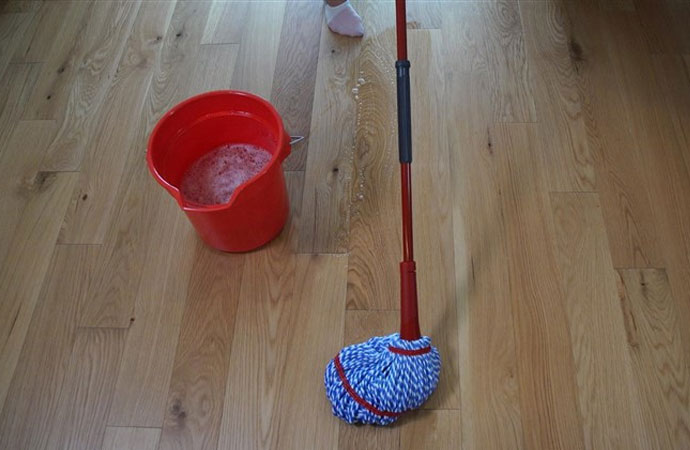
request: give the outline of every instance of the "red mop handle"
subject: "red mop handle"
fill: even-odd
[[[397,85],[399,154],[401,166],[401,179],[403,231],[403,261],[400,265],[401,277],[401,324],[400,337],[405,340],[418,340],[421,336],[418,315],[416,275],[413,246],[411,172],[412,152],[410,83],[409,72],[410,64],[407,58],[407,37],[405,0],[396,0],[396,14],[397,48],[398,59],[396,63]]]

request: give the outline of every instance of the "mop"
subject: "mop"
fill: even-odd
[[[385,336],[372,338],[365,342],[343,348],[328,364],[324,378],[326,392],[331,404],[334,415],[349,423],[357,423],[385,425],[392,423],[404,412],[418,408],[428,399],[438,384],[441,362],[438,350],[432,346],[429,337],[421,336],[418,317],[416,275],[413,251],[411,174],[412,155],[409,62],[407,58],[407,44],[405,0],[396,0],[396,21],[398,58],[396,62],[397,84],[399,156],[401,165],[403,232],[403,261],[400,265],[401,287],[401,317],[400,332]]]

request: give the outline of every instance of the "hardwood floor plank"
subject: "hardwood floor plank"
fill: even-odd
[[[345,297],[346,258],[336,255],[294,255],[291,250],[300,225],[299,202],[293,202],[291,218],[284,232],[262,251],[246,255],[229,366],[219,448],[302,448],[314,446],[318,448],[334,448],[337,437],[337,420],[331,420],[327,402],[320,392],[314,396],[314,388],[322,385],[324,365],[340,347]],[[295,172],[288,176],[290,199],[300,198],[303,179]]]
[[[0,6],[0,10],[2,13],[21,12],[26,12],[37,11],[42,3],[42,0],[7,0]]]
[[[383,336],[388,335],[399,330],[400,315],[398,311],[385,311],[347,310],[345,313],[343,341],[343,347],[363,342],[375,336]],[[339,425],[338,450],[398,450],[400,446],[401,427],[396,425],[387,427],[359,426],[353,426],[340,421]],[[403,421],[404,417],[398,420]]]
[[[52,424],[58,417],[58,401],[63,387],[68,383],[66,370],[72,349],[79,306],[85,302],[94,264],[101,253],[96,246],[58,246],[55,250],[28,330],[0,418],[0,447],[21,449],[45,448]]]
[[[455,270],[455,295],[458,313],[460,373],[459,384],[461,398],[463,447],[512,448],[524,448],[520,404],[517,359],[512,302],[513,295],[508,276],[506,238],[506,223],[501,204],[505,181],[501,177],[501,160],[490,127],[491,108],[486,94],[489,88],[486,78],[478,74],[462,74],[454,69],[458,61],[450,66],[446,74],[445,113],[449,120],[459,125],[447,130],[450,159],[454,174],[452,178],[452,194]]]
[[[157,450],[161,430],[157,428],[107,427],[106,430],[102,450]]]
[[[487,64],[486,76],[491,80],[491,91],[492,119],[497,122],[537,122],[537,115],[535,107],[532,70],[527,59],[518,3],[510,0],[498,0],[494,2],[487,2],[482,5],[483,34],[482,38],[486,46]]]
[[[53,92],[46,95],[44,105],[47,117],[55,119],[60,123],[59,130],[47,153],[43,166],[45,170],[78,170],[88,149],[89,138],[95,125],[103,127],[104,123],[96,122],[95,117],[104,120],[98,113],[102,108],[105,96],[111,81],[116,75],[119,61],[127,43],[129,34],[139,10],[141,2],[136,0],[120,2],[96,2],[84,33],[85,45],[74,48],[74,65],[70,67],[64,60],[56,62],[52,59],[44,63],[43,74],[49,74],[48,79],[52,79],[53,75],[49,70],[54,70],[58,74],[63,70],[72,72],[66,77],[67,83],[50,90]],[[34,91],[35,95],[41,95],[43,76]],[[30,103],[36,99],[34,95]]]
[[[36,2],[39,6],[32,18],[30,23],[23,37],[19,43],[13,55],[12,61],[21,63],[32,62],[44,62],[49,58],[51,49],[55,38],[63,24],[65,17],[71,6],[68,2]]]
[[[491,132],[492,147],[500,159],[499,179],[503,181],[501,200],[506,230],[507,259],[515,332],[521,420],[526,448],[584,448],[583,435],[576,398],[575,369],[565,307],[565,296],[558,282],[559,276],[548,222],[548,199],[545,194],[543,176],[535,153],[540,152],[534,124],[503,124]]]
[[[444,135],[444,97],[445,93],[442,61],[443,43],[441,30],[411,30],[408,38],[410,60],[416,62],[411,71],[411,83],[414,163],[412,167],[414,183],[413,196],[416,229],[415,250],[417,265],[420,317],[422,333],[430,336],[443,357],[443,367],[436,392],[423,407],[427,409],[456,409],[460,406],[458,347],[458,324],[454,260],[454,248],[445,243],[453,242],[452,184],[449,148]]]
[[[657,90],[662,93],[660,104],[660,109],[665,112],[666,118],[663,122],[668,121],[678,142],[677,149],[680,153],[685,164],[686,172],[690,174],[690,57],[686,58],[685,63],[683,57],[674,55],[656,55],[652,58]]]
[[[231,255],[199,246],[190,278],[185,307],[170,385],[159,449],[217,449],[231,346],[240,291],[242,271],[245,259],[243,255]]]
[[[98,129],[86,139],[86,147],[90,149],[80,167],[80,178],[60,235],[60,242],[68,244],[103,244],[111,220],[111,215],[129,152],[141,150],[134,146],[141,124],[140,118],[156,62],[159,56],[162,39],[174,8],[174,2],[144,2],[138,14],[113,80],[97,116]]]
[[[203,245],[195,234],[186,217],[181,214],[176,204],[167,204],[152,224],[159,232],[152,235],[147,245],[140,283],[133,304],[134,308],[126,338],[124,355],[117,379],[114,399],[107,424],[111,426],[129,426],[162,427],[175,356],[184,310],[189,280],[197,248]]]
[[[410,29],[440,29],[442,25],[445,4],[438,1],[416,0],[410,0],[407,4],[407,27]]]
[[[41,64],[10,64],[8,67],[4,77],[0,82],[0,158],[7,148],[7,142],[22,114],[29,96],[38,77],[41,68]]]
[[[461,438],[460,412],[456,410],[425,410],[421,411],[416,411],[410,415],[409,422],[401,431],[401,442],[400,449],[403,450],[430,448],[441,450],[446,449],[456,449],[460,448]]]
[[[545,171],[546,182],[551,191],[592,191],[596,189],[595,171],[587,140],[587,135],[580,100],[580,91],[576,74],[578,59],[577,47],[570,38],[572,32],[565,7],[557,2],[526,2],[520,4],[520,8],[526,43],[528,60],[534,79],[534,100],[541,125],[539,129],[543,163],[549,170]]]
[[[330,173],[335,181],[343,177],[342,173],[351,167],[352,177],[351,182],[346,171],[344,181],[349,184],[349,190],[342,193],[343,200],[347,200],[349,212],[349,253],[347,305],[348,309],[392,310],[399,309],[400,299],[399,263],[402,255],[399,168],[397,146],[397,118],[394,55],[385,50],[394,46],[395,37],[390,27],[391,5],[384,3],[367,3],[362,5],[367,29],[374,30],[387,30],[375,35],[363,42],[357,62],[359,73],[354,89],[358,91],[345,101],[356,103],[354,130],[354,153],[351,165],[336,164],[339,171]],[[412,73],[425,70],[421,64],[411,69]],[[416,97],[418,92],[412,91],[412,98]]]
[[[360,50],[359,43],[330,32],[325,28],[321,34],[321,40],[309,145],[305,175],[304,196],[302,202],[303,221],[298,250],[303,253],[345,253],[348,247],[349,215],[354,146],[356,106],[352,91],[356,84],[356,75],[359,70],[356,58]]]
[[[201,45],[196,56],[196,63],[197,71],[191,81],[191,86],[189,90],[190,95],[195,95],[209,91],[218,90],[229,89],[231,85],[233,72],[235,67],[239,50],[239,44],[218,44],[216,45]]]
[[[240,43],[247,23],[247,16],[251,1],[214,1],[202,36],[201,44],[236,44]]]
[[[166,218],[161,219],[163,205],[174,207],[168,194],[153,181],[144,161],[144,154],[132,150],[128,155],[111,216],[112,220],[106,234],[104,255],[99,282],[95,285],[92,301],[80,318],[80,326],[128,327],[134,310],[134,301],[140,282],[143,262],[147,258],[148,244],[154,236],[156,223],[165,223]],[[186,97],[193,76],[203,77],[202,73],[193,70],[201,36],[210,8],[210,2],[179,1],[175,5],[175,10],[168,27],[144,106],[143,119],[132,147],[144,151],[150,133],[158,120],[164,113]]]
[[[12,56],[21,42],[34,14],[33,12],[14,12],[10,13],[0,13],[0,79],[2,79],[8,67],[12,60]]]
[[[49,173],[40,171],[40,164],[45,154],[46,149],[56,132],[56,125],[54,121],[24,121],[18,122],[0,157],[0,208],[3,212],[0,218],[0,263],[4,262],[13,241],[17,226],[21,220],[24,209],[31,200],[41,195],[42,185]]]
[[[486,73],[488,69],[487,47],[483,40],[484,33],[483,6],[481,2],[451,2],[443,4],[442,31],[444,46],[444,60],[448,66],[452,66],[458,73],[478,72]]]
[[[674,293],[678,296],[677,311],[684,320],[690,321],[690,237],[688,233],[690,226],[690,176],[682,153],[687,152],[688,136],[680,123],[674,119],[679,115],[673,104],[663,99],[668,95],[663,92],[679,82],[673,78],[684,78],[684,72],[668,78],[655,72],[653,59],[643,49],[644,40],[639,23],[635,16],[620,14],[610,18],[611,41],[616,50],[615,60],[619,84],[626,94],[625,108],[629,113],[629,119],[633,137],[639,148],[639,169],[643,176],[649,201],[650,215],[656,230],[659,261],[655,266],[667,268]],[[686,357],[690,359],[690,329],[683,329]],[[678,91],[678,99],[682,101],[684,92]],[[634,68],[634,73],[628,73]]]
[[[635,383],[633,368],[627,349],[626,332],[618,301],[615,273],[608,249],[607,236],[597,194],[566,193],[555,193],[551,196],[559,269],[564,293],[578,386],[578,401],[582,418],[586,448],[661,448],[665,446],[647,434],[642,418],[640,401]]]
[[[594,159],[598,191],[600,195],[614,267],[660,267],[665,264],[659,248],[658,235],[650,203],[649,190],[644,173],[644,166],[640,152],[640,143],[631,128],[634,119],[626,98],[626,91],[622,84],[616,62],[619,58],[625,58],[624,49],[616,46],[615,25],[611,19],[626,13],[616,12],[604,13],[586,5],[567,2],[567,7],[573,26],[573,40],[581,55],[578,67],[588,112],[586,116],[590,148]]]
[[[249,91],[266,99],[270,98],[274,79],[284,15],[286,0],[276,0],[269,2],[249,2],[244,20],[245,21],[240,44],[240,48],[232,79],[231,88],[240,90]]]
[[[91,449],[100,448],[103,442],[106,427],[105,423],[113,396],[116,376],[124,346],[125,330],[117,329],[76,329],[72,354],[69,360],[65,380],[56,412],[58,415],[53,425],[47,448]]]
[[[651,176],[651,187],[655,200],[652,205],[661,235],[666,237],[660,242],[666,264],[666,269],[673,294],[671,297],[675,304],[675,308],[682,322],[690,321],[690,204],[686,201],[690,196],[690,90],[690,64],[684,70],[682,58],[671,55],[655,55],[654,60],[654,74],[644,74],[656,79],[655,88],[651,89],[650,98],[655,107],[660,145],[650,151],[647,161],[650,170],[645,173]],[[680,327],[686,360],[690,360],[690,328]]]
[[[338,255],[287,255],[293,262],[291,283],[287,285],[280,283],[263,284],[267,289],[256,289],[256,285],[247,284],[259,271],[246,264],[242,282],[243,288],[231,358],[219,448],[319,448],[334,448],[336,444],[338,421],[331,417],[328,402],[320,395],[313,395],[315,387],[322,393],[323,371],[326,363],[338,350],[342,337],[341,332],[334,331],[342,328],[346,270],[346,257]],[[253,337],[247,335],[247,325],[262,331]],[[246,405],[241,410],[235,407],[239,404]],[[255,311],[248,314],[249,307]]]
[[[629,349],[642,401],[641,413],[645,421],[645,428],[649,434],[654,434],[660,448],[682,448],[690,445],[690,367],[682,346],[681,323],[672,296],[668,278],[663,270],[653,269],[618,269],[618,278],[620,301],[625,313],[628,336]]]
[[[648,47],[652,53],[670,54],[675,53],[690,53],[690,33],[687,24],[690,19],[690,3],[680,0],[662,0],[658,1],[642,0],[634,0],[640,23],[644,30]]]
[[[293,300],[299,301],[294,310],[292,320],[294,330],[298,330],[289,339],[289,346],[285,362],[284,377],[279,378],[281,385],[278,392],[282,393],[278,410],[277,441],[279,447],[299,449],[310,448],[337,448],[339,422],[330,413],[330,404],[322,397],[323,374],[325,366],[338,350],[342,337],[347,269],[347,255],[297,255]]]
[[[3,292],[3,300],[0,304],[0,406],[4,404],[8,389],[21,352],[40,291],[41,285],[47,272],[59,229],[60,223],[67,207],[69,196],[76,182],[76,173],[49,173],[40,175],[36,187],[37,193],[27,204],[18,223],[0,273],[0,292]]]
[[[304,136],[308,139],[294,149],[283,165],[286,170],[304,170],[306,165],[309,132],[312,119],[320,39],[323,23],[322,11],[323,7],[321,2],[290,1],[286,4],[271,95],[271,101],[281,115],[287,132],[291,135]]]

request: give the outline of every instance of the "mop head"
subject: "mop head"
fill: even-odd
[[[386,425],[394,422],[401,413],[420,407],[433,392],[438,384],[441,362],[438,350],[432,346],[429,336],[413,341],[402,340],[397,332],[392,335],[372,338],[365,342],[344,348],[327,366],[324,379],[327,395],[332,405],[333,414],[349,423],[356,423]]]

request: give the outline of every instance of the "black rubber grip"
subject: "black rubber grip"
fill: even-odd
[[[409,76],[410,62],[407,60],[396,60],[397,84],[398,122],[399,159],[401,163],[412,163],[411,116],[410,78]]]

